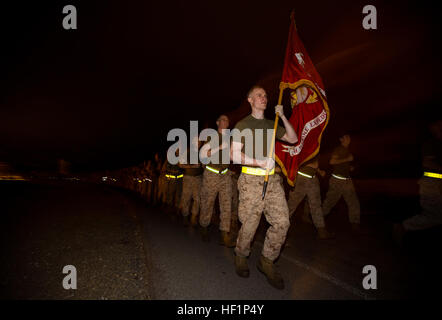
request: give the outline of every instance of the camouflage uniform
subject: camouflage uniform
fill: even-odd
[[[267,190],[264,200],[262,200],[262,193],[264,181],[264,176],[249,174],[242,172],[238,180],[239,199],[238,216],[242,225],[239,231],[235,251],[236,255],[242,257],[247,257],[250,253],[250,246],[263,213],[270,226],[267,231],[262,252],[262,256],[273,262],[279,256],[281,247],[285,241],[290,224],[289,217],[289,212],[282,183],[281,178],[278,174],[269,175]],[[262,147],[263,155],[268,155],[267,136],[267,129],[273,129],[274,122],[267,119],[255,119],[251,114],[237,123],[235,127],[241,132],[246,129],[252,129],[253,136],[255,133],[254,129],[264,129],[262,139]],[[256,141],[255,136],[253,140],[254,142],[253,153],[250,155],[245,147],[245,140],[234,136],[232,141],[242,143],[243,147],[242,151],[250,158],[257,159],[262,156],[256,154],[260,141]],[[276,136],[279,140],[285,133],[285,129],[278,125]]]
[[[165,179],[167,185],[166,204],[172,207],[178,208],[180,204],[181,195],[182,189],[182,180],[183,176],[182,171],[177,165],[171,165],[168,163],[166,170],[166,181]]]
[[[202,180],[202,175],[192,176],[185,174],[183,180],[183,188],[181,200],[181,207],[183,216],[188,216],[189,214],[190,204],[193,197],[192,213],[192,217],[197,217],[200,207],[200,196]]]
[[[326,195],[322,208],[324,217],[328,215],[333,207],[334,207],[340,198],[343,197],[347,204],[348,208],[349,219],[350,223],[360,224],[360,204],[351,178],[347,178],[344,180],[332,176],[329,181],[329,188]]]
[[[342,196],[347,204],[348,208],[349,221],[353,224],[360,224],[360,205],[359,200],[349,173],[350,171],[350,162],[346,162],[337,165],[333,165],[333,170],[332,175],[329,181],[329,187],[322,208],[324,217],[329,214],[331,210]],[[332,153],[340,158],[344,158],[350,155],[348,149],[342,146],[338,146]]]
[[[165,162],[161,165],[160,166],[160,175],[158,179],[158,184],[157,199],[159,203],[166,203],[167,189],[167,184],[166,175],[165,177],[166,172],[167,160],[165,160]]]
[[[238,237],[235,251],[237,255],[247,257],[250,253],[250,245],[253,239],[263,212],[270,226],[267,231],[262,252],[261,254],[273,262],[279,255],[282,244],[285,242],[286,235],[290,225],[288,208],[283,189],[280,176],[276,174],[270,175],[264,202],[261,198],[264,181],[264,176],[255,176],[242,173],[238,181],[239,197],[239,210],[238,208],[239,219],[242,224]]]
[[[438,167],[423,167],[424,175],[419,181],[419,187],[420,203],[422,210],[422,212],[403,221],[403,225],[406,230],[421,230],[442,224],[442,172],[440,169],[442,166],[442,141],[433,139],[426,142],[423,147],[423,157],[431,157]]]
[[[320,187],[318,178],[313,174],[311,178],[302,175],[298,173],[294,189],[290,189],[289,195],[288,204],[290,216],[291,217],[302,200],[307,196],[307,198],[313,222],[316,228],[324,228],[325,226],[324,219],[321,206],[321,202]],[[301,167],[300,171],[304,172]]]
[[[231,175],[227,172],[223,174],[221,173],[214,173],[205,168],[203,175],[201,195],[201,201],[200,224],[202,227],[206,227],[210,224],[214,208],[215,199],[219,193],[220,215],[220,223],[219,230],[229,232],[231,223],[231,210],[232,190]]]
[[[238,184],[239,174],[234,171],[230,171],[232,183],[232,197],[231,212],[232,210],[231,219],[234,224],[238,221],[238,211],[239,201]]]

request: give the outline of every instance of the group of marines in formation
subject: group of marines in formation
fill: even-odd
[[[177,213],[182,217],[184,225],[198,227],[203,241],[210,241],[208,229],[214,217],[216,196],[219,200],[219,218],[220,244],[230,248],[235,248],[235,272],[242,277],[249,277],[248,257],[251,250],[251,245],[263,213],[269,225],[266,234],[261,256],[257,266],[272,286],[278,289],[284,289],[283,278],[274,265],[286,240],[291,217],[303,199],[307,198],[309,210],[304,210],[303,220],[313,223],[317,230],[319,239],[328,239],[334,236],[326,227],[324,217],[328,214],[342,196],[348,204],[350,224],[357,233],[360,229],[360,205],[350,175],[353,156],[349,151],[350,137],[344,134],[340,139],[341,143],[334,151],[329,163],[334,167],[325,200],[321,206],[320,184],[317,175],[324,176],[325,172],[319,169],[317,157],[302,165],[298,172],[295,186],[286,197],[281,170],[272,157],[261,157],[256,152],[257,148],[245,148],[243,138],[228,137],[227,141],[231,141],[230,145],[226,147],[223,137],[230,124],[227,115],[220,115],[216,122],[218,131],[219,143],[217,148],[212,149],[209,140],[204,144],[194,143],[189,146],[213,159],[221,156],[223,148],[230,147],[230,161],[210,161],[203,166],[199,161],[196,165],[184,160],[173,166],[167,159],[162,160],[156,153],[154,161],[148,161],[141,166],[125,169],[120,173],[126,180],[120,181],[125,187],[137,192],[153,205],[161,205],[170,212]],[[268,154],[267,145],[267,129],[273,129],[274,121],[266,119],[264,115],[267,105],[267,94],[261,86],[253,86],[246,95],[251,107],[251,114],[239,121],[234,128],[240,130],[251,129],[254,136],[253,143],[261,143],[264,148],[264,155]],[[284,125],[277,127],[276,138],[287,143],[293,144],[297,142],[298,138],[291,124],[284,115],[283,106],[279,105],[274,108]],[[266,170],[269,175],[267,190],[264,199],[262,193]],[[259,141],[255,135],[256,129],[264,129],[263,141]]]

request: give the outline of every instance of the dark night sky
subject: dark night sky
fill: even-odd
[[[249,112],[244,97],[249,87],[258,82],[265,85],[270,95],[269,107],[275,104],[287,38],[290,11],[295,8],[298,31],[325,84],[332,116],[323,141],[323,151],[327,153],[336,141],[336,133],[343,129],[352,130],[354,152],[362,167],[393,168],[400,162],[405,173],[407,166],[416,166],[418,146],[422,138],[422,127],[426,120],[440,114],[441,90],[440,15],[429,1],[412,2],[398,1],[268,1],[258,4],[254,1],[65,1],[20,2],[1,8],[1,28],[2,32],[0,110],[0,161],[36,166],[54,163],[54,159],[61,157],[71,161],[76,169],[112,168],[136,164],[167,146],[166,134],[173,127],[189,128],[189,120],[200,120],[200,125],[214,120],[220,113],[228,113],[235,121]],[[368,32],[362,28],[362,7],[367,4],[375,5],[378,11],[378,30]],[[76,5],[78,12],[78,30],[63,30],[62,25],[62,7],[68,4]]]

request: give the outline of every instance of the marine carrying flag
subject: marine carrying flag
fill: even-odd
[[[291,17],[291,22],[282,77],[280,84],[280,91],[290,88],[290,94],[292,110],[292,114],[289,120],[298,136],[298,142],[294,145],[290,145],[276,140],[275,149],[275,157],[283,172],[286,176],[289,184],[294,187],[298,169],[302,164],[315,156],[319,151],[322,134],[328,123],[330,113],[329,110],[322,80],[315,68],[297,33],[293,11]]]

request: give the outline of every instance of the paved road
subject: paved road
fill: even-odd
[[[88,184],[71,183],[62,181],[39,182],[10,182],[0,183],[0,197],[2,221],[0,234],[1,244],[0,299],[92,299],[96,300],[119,299],[149,299],[145,255],[142,247],[141,232],[135,218],[127,208],[127,197],[119,192],[106,187]],[[64,290],[62,283],[65,276],[63,269],[67,264],[76,267],[77,289]]]
[[[218,245],[219,232],[215,226],[211,228],[211,243],[202,242],[196,229],[185,227],[166,213],[158,209],[145,210],[143,218],[145,241],[148,248],[153,271],[153,296],[158,299],[395,299],[431,296],[432,289],[436,288],[441,279],[432,257],[433,244],[424,248],[416,248],[400,249],[393,243],[390,234],[391,224],[377,214],[365,215],[363,219],[368,235],[354,235],[351,231],[347,219],[345,207],[342,203],[327,221],[331,229],[337,233],[336,239],[324,241],[316,240],[313,226],[294,219],[288,238],[289,246],[285,247],[277,264],[286,281],[286,289],[282,291],[274,289],[268,285],[264,276],[258,272],[255,266],[261,250],[267,223],[262,219],[249,262],[251,269],[251,276],[247,279],[239,278],[234,271],[234,259],[233,250]],[[365,290],[362,286],[362,281],[365,276],[362,271],[365,265],[374,265],[377,271],[377,290]],[[434,235],[427,238],[415,239],[420,246],[439,237]]]
[[[286,281],[286,289],[281,291],[271,287],[255,265],[260,253],[266,224],[263,220],[254,243],[250,259],[251,276],[247,279],[239,278],[234,271],[233,250],[218,245],[219,232],[214,225],[211,230],[211,243],[202,242],[196,229],[185,227],[170,215],[157,208],[151,207],[136,195],[129,192],[104,186],[78,183],[27,183],[11,185],[0,184],[4,222],[2,230],[2,273],[0,279],[2,298],[46,299],[248,299],[391,299],[431,297],[441,283],[440,266],[436,258],[439,253],[440,230],[413,236],[405,249],[398,249],[390,239],[390,225],[381,214],[366,212],[361,218],[370,234],[358,237],[350,232],[344,206],[340,205],[327,221],[331,229],[337,233],[336,240],[316,241],[313,226],[297,220],[296,214],[289,233],[288,245],[284,248],[277,264]],[[73,260],[80,270],[82,287],[75,292],[68,292],[61,287],[61,267]],[[365,265],[374,265],[377,270],[377,290],[364,290],[362,286],[362,270]]]

